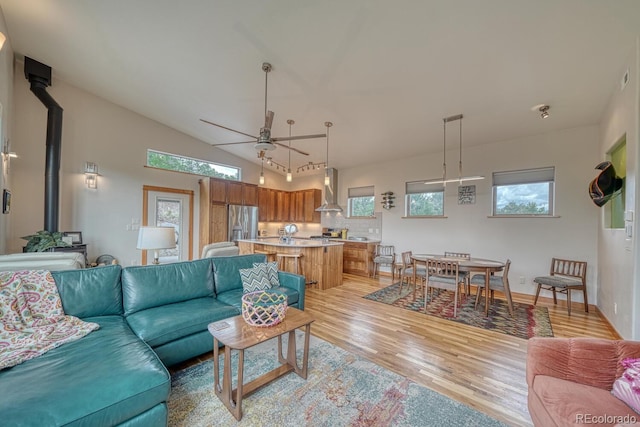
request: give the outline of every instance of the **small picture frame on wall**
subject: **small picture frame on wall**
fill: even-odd
[[[11,199],[11,193],[8,189],[3,189],[2,202],[2,214],[6,214],[10,213]]]
[[[67,231],[63,232],[63,239],[66,240],[65,237],[69,237],[71,238],[71,242],[70,243],[74,245],[83,243],[82,238],[82,233],[79,231]]]

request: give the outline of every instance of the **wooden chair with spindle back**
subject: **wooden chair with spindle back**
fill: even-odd
[[[532,281],[537,284],[537,288],[534,303],[536,305],[541,289],[550,290],[553,292],[553,296],[554,304],[557,304],[557,293],[565,293],[567,296],[567,304],[568,314],[571,315],[571,290],[583,290],[583,295],[585,312],[588,312],[588,302],[586,281],[587,263],[588,262],[553,258],[551,264],[550,275],[537,277]]]

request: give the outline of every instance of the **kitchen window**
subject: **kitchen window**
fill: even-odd
[[[493,172],[493,216],[554,216],[554,205],[555,167],[550,167],[541,168],[500,172]]]
[[[425,184],[423,179],[422,181],[405,182],[405,217],[432,217],[437,216],[439,217],[444,215],[444,186],[441,184]]]
[[[188,157],[147,149],[147,166],[155,168],[219,178],[230,180],[239,181],[241,177],[241,169],[236,167],[216,163],[205,160]]]
[[[374,215],[375,200],[374,191],[374,186],[368,186],[364,187],[348,188],[348,217],[370,217]]]

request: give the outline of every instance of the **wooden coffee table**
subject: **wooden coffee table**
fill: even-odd
[[[241,315],[209,324],[208,329],[213,336],[214,370],[214,392],[238,421],[242,418],[241,399],[272,381],[292,371],[306,380],[307,375],[310,329],[311,324],[315,319],[303,311],[291,307],[287,309],[285,318],[281,323],[270,327],[257,327],[247,324]],[[278,359],[281,365],[273,370],[246,384],[243,384],[244,356],[244,350],[275,337],[278,337]],[[297,366],[296,349],[295,329],[305,326],[304,352],[301,367]],[[231,350],[237,350],[239,357],[238,361],[237,388],[232,390]],[[220,386],[219,359],[220,355],[219,344],[224,344],[224,351],[225,361],[223,371],[222,387]],[[289,333],[286,358],[282,354],[282,335]]]

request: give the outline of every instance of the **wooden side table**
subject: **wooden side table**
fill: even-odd
[[[289,307],[284,320],[275,326],[267,327],[255,327],[246,323],[241,315],[209,324],[208,329],[213,336],[214,390],[217,396],[237,420],[242,419],[242,399],[272,381],[292,371],[304,379],[307,378],[310,326],[315,319],[303,311]],[[278,337],[278,360],[282,365],[243,385],[244,363],[244,350],[275,337]],[[305,333],[302,366],[298,366],[296,355],[296,346],[295,329],[305,326]],[[237,389],[232,389],[231,350],[238,350],[238,356]],[[220,354],[219,347],[220,343],[224,344],[224,354],[225,360],[223,370],[222,386],[220,386],[219,360]],[[286,357],[282,355],[282,335],[289,333]]]

